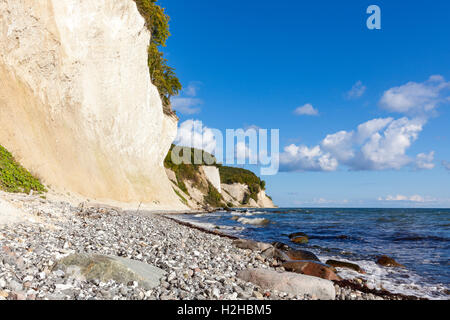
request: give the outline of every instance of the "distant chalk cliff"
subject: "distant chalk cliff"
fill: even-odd
[[[236,208],[244,207],[261,208],[274,208],[275,206],[272,200],[265,192],[265,182],[258,177],[251,171],[240,168],[224,166],[218,163],[214,156],[202,150],[204,160],[206,157],[213,160],[208,162],[214,165],[207,165],[206,162],[201,164],[194,164],[184,163],[176,164],[172,158],[172,148],[165,160],[166,173],[173,185],[174,190],[184,204],[193,209],[203,209],[223,207]],[[182,156],[186,151],[188,154],[187,159],[192,159],[196,149],[183,147]]]

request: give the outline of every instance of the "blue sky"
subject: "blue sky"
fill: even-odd
[[[344,1],[263,1],[158,0],[171,17],[171,36],[165,49],[166,56],[185,87],[180,96],[173,100],[182,124],[188,120],[201,120],[204,126],[221,130],[254,126],[266,129],[279,129],[282,172],[274,176],[265,176],[268,192],[279,206],[378,207],[450,207],[450,164],[450,131],[448,127],[450,118],[450,1]],[[381,30],[368,30],[366,8],[374,3],[381,8]]]

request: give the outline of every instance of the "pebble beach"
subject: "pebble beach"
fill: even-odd
[[[285,272],[274,259],[266,258],[257,251],[245,249],[240,249],[233,245],[233,239],[207,232],[181,224],[163,215],[146,212],[124,211],[118,209],[97,207],[93,208],[75,207],[64,201],[51,201],[38,196],[26,195],[8,195],[13,202],[20,203],[23,211],[35,221],[0,226],[0,300],[212,300],[233,300],[237,299],[252,300],[274,299],[299,300],[317,300],[315,295],[295,295],[280,291],[261,288],[252,283],[241,280],[237,276],[240,271],[256,268]],[[105,282],[94,279],[88,281],[67,275],[61,270],[54,268],[55,264],[61,259],[75,253],[110,255],[131,259],[152,265],[166,271],[158,287],[148,290],[135,281],[124,284],[112,280]],[[335,284],[336,300],[368,300],[401,299],[403,297],[369,293]]]

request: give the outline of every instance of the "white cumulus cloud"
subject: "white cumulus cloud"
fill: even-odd
[[[181,113],[182,114],[190,115],[199,113],[202,110],[198,107],[204,102],[200,99],[188,97],[175,97],[173,98],[172,99],[172,106],[176,111]]]
[[[381,170],[398,169],[414,163],[423,169],[431,169],[434,153],[417,155],[415,161],[406,154],[407,151],[418,137],[423,128],[424,121],[419,119],[409,119],[405,117],[396,120],[392,118],[381,118],[368,121],[358,126],[357,130],[349,131],[341,131],[326,136],[319,145],[312,147],[292,144],[284,149],[280,156],[281,171],[336,171],[339,165],[344,165],[353,170]]]
[[[297,146],[293,144],[284,148],[284,152],[280,154],[280,163],[282,171],[336,171],[338,164],[337,160],[330,155],[330,153],[324,153],[320,146],[316,146],[312,148],[309,148],[305,146]]]
[[[361,81],[358,81],[352,86],[351,90],[347,92],[346,97],[349,99],[356,99],[361,97],[365,92],[367,88]]]
[[[308,103],[295,109],[294,114],[299,115],[316,116],[319,114],[318,110],[313,107],[314,106]]]
[[[204,124],[199,120],[195,120],[191,119],[185,121],[179,125],[177,136],[174,142],[177,145],[189,147],[193,147],[198,149],[202,149],[208,152],[213,153],[216,148],[216,139],[214,133],[212,129],[202,125]]]
[[[259,159],[257,151],[253,150],[247,143],[241,141],[237,143],[235,147],[235,157],[237,161],[238,164],[242,163],[242,164],[246,162],[246,160],[249,160],[250,164],[257,164]]]
[[[197,93],[201,84],[201,82],[195,81],[191,82],[190,82],[186,88],[182,91],[187,95],[193,97],[197,96]]]
[[[442,164],[444,168],[450,171],[450,162],[448,161],[444,161],[446,160],[442,161]]]
[[[398,194],[399,195],[392,196],[391,194],[384,198],[382,197],[378,198],[379,201],[385,201],[398,202],[402,201],[415,202],[428,202],[436,200],[434,199],[428,198],[418,195],[407,196]]]
[[[434,168],[435,167],[434,160],[435,152],[433,151],[427,154],[425,153],[421,153],[416,156],[416,168],[419,169],[430,170]]]
[[[380,101],[380,105],[385,109],[392,112],[418,115],[426,115],[435,110],[439,104],[449,102],[447,93],[450,88],[450,82],[445,81],[443,77],[439,75],[435,75],[430,77],[427,81],[421,83],[413,82],[409,82],[401,86],[395,87],[385,91]]]
[[[173,109],[182,114],[190,115],[199,113],[201,110],[200,105],[203,105],[203,100],[196,97],[198,93],[200,82],[190,82],[186,88],[182,92],[182,96],[178,97],[172,97],[171,101]]]
[[[334,156],[337,160],[342,161],[347,161],[355,157],[355,151],[353,150],[354,138],[354,132],[341,131],[334,134],[330,134],[325,137],[321,144],[322,148]]]
[[[403,118],[391,121],[383,131],[378,131],[372,134],[368,139],[361,147],[360,151],[354,160],[353,165],[355,169],[370,170],[400,169],[411,162],[411,159],[406,155],[406,151],[418,137],[423,128],[423,124],[421,120],[415,119]]]

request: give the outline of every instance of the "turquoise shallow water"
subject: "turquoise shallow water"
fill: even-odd
[[[289,244],[293,246],[307,248],[319,255],[322,259],[337,258],[359,263],[364,268],[368,271],[367,279],[372,282],[375,287],[379,286],[396,292],[431,298],[446,299],[450,298],[446,292],[450,286],[450,209],[366,209],[302,208],[294,209],[261,209],[239,210],[232,212],[216,212],[208,215],[188,216],[191,222],[220,227],[223,231],[254,240],[269,242],[277,241],[289,243],[288,234],[295,232],[304,232],[311,238],[307,245]],[[407,267],[405,271],[379,267],[374,262],[379,255],[387,255],[392,257]],[[252,224],[262,222],[262,219],[267,219],[264,225]],[[353,277],[354,275],[344,273],[344,277]]]

